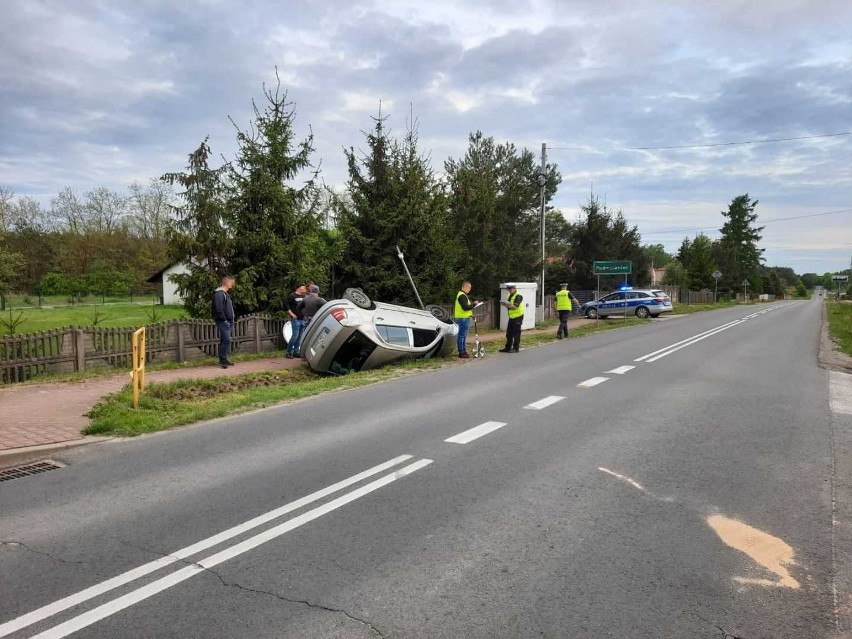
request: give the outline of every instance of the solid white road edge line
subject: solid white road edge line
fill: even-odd
[[[0,625],[0,637],[3,637],[79,604],[136,580],[157,570],[205,550],[324,497],[413,458],[411,455],[402,455],[278,508],[273,510],[161,558],[143,565],[14,619]]]
[[[465,444],[505,426],[507,424],[502,422],[489,421],[449,438],[443,441],[450,443]]]
[[[565,397],[559,396],[549,396],[525,406],[524,409],[541,410],[556,403],[565,399]]]
[[[397,480],[429,465],[433,460],[423,459],[399,469],[381,478],[250,538],[244,541],[144,586],[36,635],[31,639],[59,639],[67,636],[146,599],[191,577],[257,547]]]
[[[636,367],[632,366],[624,365],[609,371],[604,372],[608,373],[623,375]]]
[[[604,377],[594,377],[577,384],[577,386],[583,388],[590,388],[606,381],[610,378]]]
[[[703,335],[689,342],[676,347],[659,354],[652,358],[646,360],[647,363],[651,363],[682,349],[692,345],[714,335],[729,329],[743,322],[742,320],[731,325],[720,328],[708,334]]]

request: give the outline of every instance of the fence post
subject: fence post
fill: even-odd
[[[73,330],[74,339],[75,359],[75,372],[81,372],[85,370],[85,334],[83,330],[79,328]]]
[[[180,321],[176,321],[174,325],[177,333],[177,358],[178,362],[183,362],[186,360],[185,347],[185,337],[183,329],[183,323]]]
[[[261,320],[258,316],[254,316],[253,319],[254,330],[255,346],[255,353],[261,353],[261,332],[260,330]]]

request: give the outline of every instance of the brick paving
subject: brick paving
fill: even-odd
[[[129,372],[108,377],[72,382],[61,382],[17,385],[0,388],[0,452],[47,444],[55,444],[83,439],[81,432],[90,423],[86,413],[104,396],[119,391],[129,380]],[[300,359],[287,359],[280,355],[273,357],[242,361],[232,368],[222,369],[217,365],[147,372],[146,382],[169,382],[187,379],[206,379],[246,373],[277,370],[302,365]],[[482,342],[498,342],[504,339],[504,334],[491,332],[479,335]],[[555,332],[554,327],[525,331],[525,335]],[[571,327],[582,325],[589,320],[575,319],[570,322]],[[473,340],[472,330],[468,337],[469,343]]]

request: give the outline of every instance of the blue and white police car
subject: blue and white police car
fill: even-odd
[[[640,318],[656,317],[665,312],[673,312],[673,306],[670,298],[664,291],[657,289],[634,289],[630,287],[624,287],[619,290],[609,294],[599,299],[588,302],[582,305],[580,312],[590,319],[601,318],[612,315],[634,314]]]

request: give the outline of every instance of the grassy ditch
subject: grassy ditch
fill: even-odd
[[[852,356],[852,303],[830,301],[826,303],[826,310],[828,321],[828,327],[830,336],[836,343],[839,350],[848,355]]]
[[[202,380],[185,380],[161,384],[150,384],[142,394],[138,411],[132,409],[130,386],[117,393],[104,397],[90,412],[90,425],[82,432],[86,435],[134,436],[265,407],[333,391],[355,388],[403,376],[415,372],[454,364],[455,360],[448,358],[437,360],[416,360],[382,368],[339,377],[320,376],[305,366],[286,369]]]
[[[466,363],[453,357],[429,360],[415,360],[340,377],[320,376],[306,366],[202,380],[184,380],[168,383],[151,383],[140,397],[139,411],[132,410],[129,386],[117,393],[104,397],[90,412],[90,425],[83,433],[87,435],[133,436],[164,430],[178,426],[225,416],[330,392],[356,388],[427,370]],[[646,324],[647,320],[630,317],[603,320],[570,329],[570,340],[605,331]],[[556,322],[549,326],[545,323],[546,332],[524,333],[521,346],[528,348],[555,341]],[[494,341],[486,345],[489,356],[495,356],[503,341]]]

